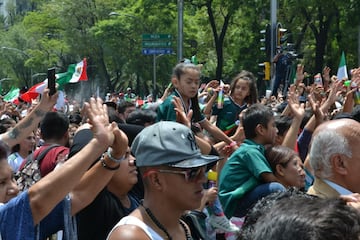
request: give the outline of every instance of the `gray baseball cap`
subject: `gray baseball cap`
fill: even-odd
[[[200,167],[219,160],[219,156],[209,155],[202,155],[198,146],[195,141],[195,137],[191,129],[180,123],[168,121],[161,121],[145,128],[140,132],[134,140],[131,147],[133,153],[136,159],[136,166],[140,167],[149,166],[154,166],[167,165],[172,167],[185,168],[189,168]]]

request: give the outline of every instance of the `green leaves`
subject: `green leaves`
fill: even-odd
[[[178,10],[177,1],[169,0],[69,0],[55,1],[33,0],[19,2],[17,7],[28,11],[18,12],[13,5],[10,12],[8,28],[0,33],[0,46],[4,46],[19,49],[29,55],[28,57],[14,52],[2,52],[0,78],[11,77],[17,80],[21,86],[31,83],[31,73],[43,73],[50,66],[57,66],[59,71],[65,71],[68,65],[87,57],[91,66],[89,77],[95,87],[99,86],[104,92],[114,91],[118,92],[130,86],[142,95],[148,95],[153,76],[153,56],[142,55],[142,43],[141,34],[146,33],[164,33],[173,35],[172,48],[177,52],[178,18]],[[259,48],[260,31],[270,20],[270,2],[257,0],[184,0],[184,30],[183,56],[187,58],[196,55],[199,62],[206,62],[202,69],[203,75],[211,79],[216,78],[229,79],[243,69],[257,73],[257,63],[265,60]],[[286,0],[279,1],[278,20],[286,28],[290,30],[298,53],[304,53],[304,62],[308,72],[315,72],[326,64],[336,71],[340,52],[344,50],[347,54],[347,62],[350,68],[357,65],[357,46],[358,26],[353,24],[360,22],[360,1],[352,0],[346,1],[324,0]],[[170,55],[158,59],[156,71],[159,90],[161,92],[170,80],[172,68],[177,62],[176,56]],[[108,15],[115,11],[118,15]]]

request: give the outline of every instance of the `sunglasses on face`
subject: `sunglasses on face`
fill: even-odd
[[[143,174],[143,178],[147,177],[151,172],[167,173],[172,174],[177,174],[184,175],[184,177],[186,182],[194,182],[198,180],[204,174],[206,170],[206,168],[204,165],[203,167],[193,168],[182,171],[171,170],[167,169],[150,169]]]

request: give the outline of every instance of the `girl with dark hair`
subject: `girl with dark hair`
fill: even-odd
[[[157,111],[157,121],[165,120],[170,121],[176,121],[176,113],[174,109],[173,101],[173,97],[176,96],[180,98],[185,112],[187,115],[191,111],[193,112],[192,119],[192,124],[196,123],[204,129],[217,140],[223,141],[233,147],[236,147],[236,142],[233,142],[233,140],[225,134],[217,127],[209,122],[201,112],[200,109],[198,99],[198,90],[200,83],[200,76],[201,72],[199,67],[191,63],[180,63],[175,66],[173,72],[172,79],[172,83],[175,88],[173,92],[159,107]]]
[[[216,121],[216,126],[226,133],[229,136],[233,135],[237,128],[236,122],[239,121],[239,114],[251,104],[257,103],[258,99],[257,88],[255,79],[254,75],[250,72],[244,70],[234,77],[230,85],[230,92],[229,96],[225,97],[224,101],[223,106],[219,107],[215,102],[218,97],[219,92],[219,88],[217,89],[209,100],[204,110],[204,114],[209,115],[217,116]]]

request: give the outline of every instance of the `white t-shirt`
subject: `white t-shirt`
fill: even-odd
[[[125,216],[116,224],[110,232],[107,238],[107,240],[108,240],[110,235],[118,226],[125,225],[135,225],[141,228],[148,236],[151,240],[163,240],[163,237],[162,237],[150,227],[144,223],[144,222],[137,218],[133,216]]]

